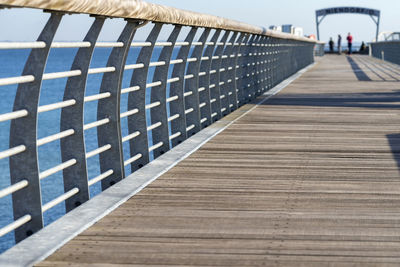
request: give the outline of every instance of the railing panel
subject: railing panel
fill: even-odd
[[[230,59],[229,66],[227,70],[228,73],[227,76],[228,81],[232,81],[227,84],[228,91],[229,105],[229,112],[231,112],[237,109],[238,108],[238,104],[237,79],[236,80],[237,74],[237,66],[239,57],[238,56],[241,46],[242,42],[246,40],[246,38],[247,34],[243,33],[240,33],[237,39],[234,43],[233,47],[232,52],[229,59]]]
[[[206,127],[212,123],[212,119],[211,115],[212,113],[211,106],[210,83],[210,74],[212,59],[213,54],[219,37],[221,33],[221,30],[216,30],[211,39],[210,44],[208,44],[202,57],[206,58],[201,61],[200,72],[205,74],[201,75],[199,79],[199,88],[202,88],[202,90],[199,94],[199,103],[205,103],[205,105],[200,108],[201,126],[202,128]]]
[[[267,40],[266,45],[264,50],[266,54],[266,72],[267,86],[267,90],[271,89],[273,86],[272,87],[273,82],[272,75],[272,48],[271,50],[272,40],[274,40],[270,37],[267,37]]]
[[[250,34],[246,34],[245,38],[242,42],[240,48],[240,53],[239,51],[240,57],[238,58],[238,62],[236,68],[236,81],[237,91],[238,105],[239,107],[245,104],[246,100],[246,98],[244,88],[245,79],[248,57],[247,59],[248,47],[248,43],[251,41],[252,37]]]
[[[233,55],[234,49],[234,45],[236,41],[238,34],[237,32],[233,32],[224,50],[223,55],[221,60],[220,77],[219,88],[220,86],[220,92],[221,112],[223,117],[230,113],[230,102],[229,100],[230,96],[230,92],[229,88],[234,86],[233,79],[229,79],[229,69],[232,65],[232,59],[231,55]]]
[[[89,67],[96,42],[105,20],[104,18],[96,18],[83,41],[90,43],[90,47],[81,47],[76,54],[71,70],[80,70],[82,75],[69,78],[64,93],[64,101],[72,99],[76,101],[75,105],[63,108],[61,115],[61,124],[60,128],[61,132],[73,130],[73,134],[67,138],[61,138],[61,145],[62,161],[64,162],[72,158],[77,159],[77,164],[68,168],[63,171],[64,191],[67,192],[76,187],[79,189],[79,193],[72,197],[66,201],[66,208],[67,212],[85,202],[89,199],[89,191],[86,161],[86,155],[83,126],[84,126],[84,109],[86,85]]]
[[[98,120],[109,119],[109,123],[97,128],[98,138],[98,146],[102,147],[109,144],[112,148],[100,154],[100,169],[102,174],[112,169],[114,173],[101,181],[103,191],[125,177],[122,150],[122,142],[120,120],[120,105],[121,83],[124,68],[129,50],[136,28],[142,24],[137,21],[127,21],[126,25],[117,41],[123,43],[123,47],[114,47],[110,55],[107,63],[107,67],[114,67],[116,71],[108,73],[104,73],[100,89],[100,93],[111,93],[110,97],[102,101],[98,101],[98,107],[97,116]]]
[[[175,49],[175,44],[180,32],[181,32],[182,26],[175,26],[168,39],[167,42],[171,43],[171,46],[165,46],[161,51],[158,61],[161,62],[165,62],[165,65],[156,67],[153,78],[153,82],[161,81],[161,85],[160,85],[151,89],[151,103],[160,102],[160,105],[152,109],[151,110],[151,124],[161,123],[161,126],[153,130],[152,131],[153,144],[157,144],[161,142],[163,145],[153,151],[154,158],[156,158],[164,153],[170,149],[169,132],[169,126],[167,110],[167,104],[166,100],[167,96],[167,87],[168,71],[171,58],[174,47]]]
[[[28,116],[13,120],[12,119],[10,131],[10,149],[22,145],[26,146],[24,152],[10,157],[10,165],[11,183],[15,184],[23,180],[27,180],[28,186],[12,194],[13,202],[14,219],[17,220],[24,216],[29,215],[30,220],[15,230],[15,235],[16,243],[31,235],[39,230],[43,227],[42,204],[39,177],[38,159],[37,150],[37,118],[38,108],[42,79],[50,48],[51,43],[61,21],[63,15],[58,13],[52,13],[48,21],[37,40],[46,44],[45,48],[32,50],[26,63],[22,75],[31,75],[36,78],[32,82],[20,84],[18,87],[13,109],[14,111],[25,110],[28,112]]]
[[[137,159],[130,163],[132,172],[142,167],[149,162],[148,136],[147,129],[146,102],[146,86],[150,62],[155,43],[162,28],[162,24],[156,23],[145,41],[152,44],[142,48],[137,59],[137,64],[142,64],[143,68],[133,70],[132,79],[131,77],[130,87],[138,86],[138,90],[130,92],[128,98],[128,111],[135,110],[139,110],[136,114],[128,117],[128,128],[130,134],[138,132],[139,135],[129,141],[130,147],[130,155],[131,159]]]
[[[231,32],[226,30],[215,50],[214,55],[212,59],[210,82],[210,87],[211,107],[211,111],[212,123],[222,118],[221,105],[221,94],[220,89],[221,73],[220,73],[222,66],[222,58],[224,49],[228,38]]]
[[[180,134],[171,140],[172,147],[174,147],[182,142],[187,139],[186,121],[184,93],[184,79],[187,60],[192,43],[197,31],[197,28],[191,28],[191,29],[185,39],[186,45],[180,47],[177,58],[182,62],[175,64],[172,72],[172,77],[179,79],[177,82],[171,84],[170,89],[170,97],[178,97],[176,101],[171,102],[169,103],[171,117],[175,117],[177,118],[171,121],[171,135]]]
[[[201,59],[203,55],[203,51],[205,44],[210,32],[210,29],[206,28],[203,32],[198,41],[203,44],[195,47],[190,57],[191,59],[195,59],[197,60],[188,63],[187,71],[186,75],[193,75],[193,77],[185,81],[185,93],[191,93],[185,99],[185,110],[194,110],[186,114],[186,127],[194,126],[187,133],[188,138],[201,130],[201,116],[200,112],[199,91],[199,75]]]
[[[260,67],[261,89],[261,93],[264,93],[267,89],[267,74],[266,76],[267,68],[267,58],[265,48],[267,44],[268,40],[268,37],[264,36],[263,41],[261,44],[260,50],[260,54],[261,62]]]
[[[250,101],[251,97],[251,90],[250,86],[252,81],[251,79],[253,58],[252,53],[253,49],[253,45],[256,41],[258,37],[257,35],[252,35],[252,36],[246,46],[248,46],[247,47],[244,54],[245,58],[243,66],[242,85],[243,102],[246,103]]]
[[[390,62],[397,64],[400,64],[400,42],[398,41],[386,41],[382,42],[376,42],[370,43],[370,55],[373,57]]]

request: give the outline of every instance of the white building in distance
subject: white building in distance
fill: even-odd
[[[285,24],[287,25],[277,26],[273,25],[268,28],[271,30],[288,33],[298,36],[303,36],[304,34],[303,28],[299,27],[294,27],[294,26],[290,24]]]

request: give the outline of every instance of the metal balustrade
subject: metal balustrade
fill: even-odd
[[[370,55],[373,57],[380,59],[397,64],[400,64],[400,41],[383,41],[379,42],[374,42],[369,44],[370,48]]]
[[[320,41],[315,44],[314,53],[315,56],[319,56],[321,57],[325,55],[325,43]]]
[[[0,198],[12,195],[14,222],[1,226],[0,235],[14,231],[17,243],[43,227],[43,213],[64,201],[67,212],[90,199],[89,188],[99,182],[103,190],[114,184],[181,143],[191,136],[267,91],[289,76],[313,62],[315,41],[262,30],[259,32],[248,26],[234,28],[208,25],[204,22],[174,24],[167,40],[158,40],[161,29],[171,21],[148,21],[139,17],[127,17],[125,26],[116,42],[98,42],[98,37],[106,20],[112,16],[101,13],[91,15],[98,15],[82,41],[72,42],[52,42],[64,14],[58,7],[56,11],[46,10],[52,13],[36,42],[14,42],[0,43],[0,49],[32,49],[20,76],[0,78],[0,86],[18,85],[13,111],[0,115],[0,122],[10,121],[10,148],[0,153],[0,159],[9,159],[11,185],[0,190]],[[50,49],[60,49],[65,48],[78,48],[70,70],[53,73],[44,73]],[[66,78],[63,101],[39,107],[42,80]],[[60,142],[62,163],[40,173],[37,147],[56,141]],[[46,203],[42,203],[40,180],[62,171],[65,193]],[[51,111],[61,110],[60,132],[38,139],[37,114]],[[96,48],[112,48],[106,66],[97,68],[90,68],[91,58]],[[85,96],[87,77],[94,74],[102,75],[99,94]],[[86,152],[85,141],[85,132],[93,128],[97,131],[98,148]],[[84,124],[84,104],[97,101],[96,121]],[[99,156],[101,174],[95,177],[88,177],[88,158]],[[141,30],[146,23],[151,23],[151,30],[144,42],[133,40],[135,32]],[[122,88],[122,80],[127,70],[132,70],[129,87]],[[135,64],[126,64],[128,55],[137,51],[138,55]],[[127,120],[128,134],[123,137],[121,129],[121,119]],[[151,61],[155,46],[162,49],[156,61]],[[129,100],[121,113],[121,95],[126,95]],[[123,154],[124,143],[129,145],[129,157]],[[0,0],[0,4],[14,6],[13,2]],[[91,13],[67,9],[65,13]],[[190,28],[186,35],[182,36],[182,27]],[[47,9],[44,5],[34,6],[29,4],[25,6]],[[178,57],[172,58],[175,50]],[[148,94],[150,102],[145,102]]]

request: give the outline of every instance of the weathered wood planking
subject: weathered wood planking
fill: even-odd
[[[92,265],[96,266],[123,265],[204,265],[247,266],[266,265],[320,266],[330,264],[334,266],[378,266],[400,265],[400,111],[400,68],[366,57],[352,56],[353,70],[346,56],[325,56],[318,65],[280,93],[238,121],[112,213],[78,236],[37,266]]]

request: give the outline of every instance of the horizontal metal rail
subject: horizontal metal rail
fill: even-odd
[[[131,140],[136,137],[140,135],[140,132],[138,131],[135,132],[126,136],[122,138],[122,142],[126,142]]]
[[[40,173],[39,175],[39,179],[43,179],[67,168],[71,166],[72,166],[77,163],[76,159],[71,159],[54,167]]]
[[[37,146],[41,146],[48,143],[73,135],[75,132],[75,130],[71,129],[70,129],[62,132],[45,137],[37,140]]]
[[[26,215],[24,216],[10,224],[0,229],[0,237],[3,236],[8,233],[16,229],[25,224],[31,220],[31,216],[30,215]]]
[[[15,77],[5,78],[1,78],[0,81],[0,86],[10,85],[15,84],[29,83],[34,81],[35,79],[36,78],[32,75],[26,75],[24,76]]]
[[[12,112],[0,115],[0,122],[16,119],[24,117],[28,115],[29,114],[27,110],[20,110],[18,111]]]
[[[79,189],[77,188],[73,188],[73,189],[67,192],[53,200],[45,204],[42,208],[43,212],[45,212],[50,209],[64,201],[70,198],[75,195],[79,192]]]
[[[29,184],[27,180],[23,180],[15,184],[1,190],[0,191],[0,198],[2,198],[15,192],[20,190],[21,189],[25,188]]]
[[[87,130],[97,127],[104,125],[110,122],[111,121],[107,118],[97,121],[87,124],[85,124],[83,129],[86,130]]]
[[[87,153],[86,152],[86,157],[87,159],[97,155],[106,151],[110,149],[111,149],[111,145],[110,144],[106,144],[108,145],[105,145],[101,147],[91,151]]]
[[[132,163],[141,158],[142,158],[142,153],[141,155],[140,153],[136,155],[125,161],[124,164],[126,166]]]
[[[114,172],[113,170],[109,170],[105,172],[104,173],[97,176],[93,178],[88,181],[88,185],[91,186],[96,183],[101,181],[113,174]]]
[[[26,146],[24,145],[19,145],[19,146],[11,148],[7,150],[0,152],[0,159],[13,156],[23,152],[26,150]]]

